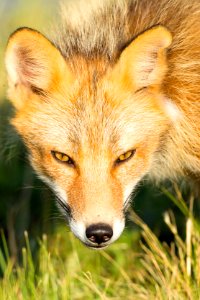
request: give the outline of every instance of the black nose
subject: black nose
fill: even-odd
[[[90,242],[100,244],[108,242],[111,238],[113,234],[113,230],[112,229],[109,225],[101,223],[97,223],[99,224],[94,224],[89,226],[86,230],[86,235]]]

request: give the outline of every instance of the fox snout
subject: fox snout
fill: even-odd
[[[93,248],[101,248],[105,247],[109,245],[119,238],[124,229],[125,221],[125,213],[127,206],[126,201],[117,206],[113,206],[114,201],[115,202],[114,198],[109,199],[107,196],[106,201],[100,200],[102,193],[99,192],[99,201],[95,200],[97,198],[97,194],[94,200],[90,196],[90,201],[84,199],[84,195],[82,195],[81,201],[79,197],[75,192],[75,198],[71,200],[70,192],[66,198],[66,193],[57,187],[54,191],[56,192],[57,196],[57,201],[58,207],[65,216],[71,230],[77,238],[81,241],[87,246]],[[104,195],[106,190],[106,186],[104,186]],[[49,186],[53,187],[52,185]]]
[[[89,225],[85,226],[85,224],[81,222],[77,222],[73,220],[69,222],[72,232],[87,246],[91,248],[95,248],[96,249],[105,247],[109,245],[119,238],[124,228],[124,219],[122,220],[115,220],[113,224],[113,225],[106,223],[101,222],[97,223],[93,223]]]

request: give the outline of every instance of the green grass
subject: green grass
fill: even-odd
[[[165,222],[174,236],[174,242],[169,245],[160,242],[154,234],[135,213],[131,212],[130,217],[138,226],[140,230],[126,230],[119,241],[103,251],[96,251],[85,248],[65,227],[59,227],[54,235],[49,237],[44,235],[42,241],[39,241],[39,250],[37,256],[33,259],[29,244],[28,233],[25,234],[26,247],[22,249],[22,263],[18,266],[10,258],[3,233],[2,238],[3,248],[0,253],[0,267],[4,275],[0,281],[0,299],[68,299],[176,299],[200,299],[200,233],[199,224],[192,215],[193,203],[193,198],[190,199],[190,208],[186,206],[179,193],[176,198],[171,199],[185,215],[185,241],[180,237],[176,224],[175,218],[172,212],[166,212],[164,216]]]

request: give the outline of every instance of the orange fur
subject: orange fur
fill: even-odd
[[[9,96],[16,109],[16,114],[12,122],[24,140],[29,150],[31,163],[40,176],[52,187],[57,195],[70,206],[74,222],[71,226],[76,235],[85,242],[83,236],[75,228],[79,222],[86,227],[94,223],[106,223],[114,228],[116,219],[123,223],[123,209],[131,192],[142,178],[146,175],[157,180],[168,178],[174,179],[188,175],[199,180],[200,168],[200,127],[199,123],[200,105],[200,43],[199,39],[200,25],[200,1],[192,0],[190,4],[185,0],[162,0],[158,2],[151,0],[118,0],[114,2],[95,2],[97,10],[90,0],[87,8],[87,18],[78,18],[83,15],[82,8],[75,7],[75,13],[68,19],[64,18],[65,30],[60,32],[59,39],[55,46],[41,34],[29,29],[22,29],[11,35],[6,54],[6,63],[9,81]],[[73,159],[76,165],[72,166],[59,162],[52,156],[51,151],[63,152]],[[120,164],[115,163],[121,154],[136,149],[134,156]],[[121,232],[117,233],[113,235],[115,240]],[[95,19],[95,29],[91,18]]]

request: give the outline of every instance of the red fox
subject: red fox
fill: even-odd
[[[81,0],[63,6],[61,25],[55,30],[56,34],[52,41],[39,32],[29,28],[20,28],[10,36],[5,57],[9,86],[8,95],[16,110],[12,123],[27,145],[31,164],[38,174],[55,192],[59,206],[68,219],[71,230],[87,246],[93,248],[102,248],[117,240],[124,229],[125,212],[132,192],[144,176],[160,181],[166,178],[175,179],[183,176],[190,177],[199,182],[200,175],[200,0],[145,0],[87,1]]]

